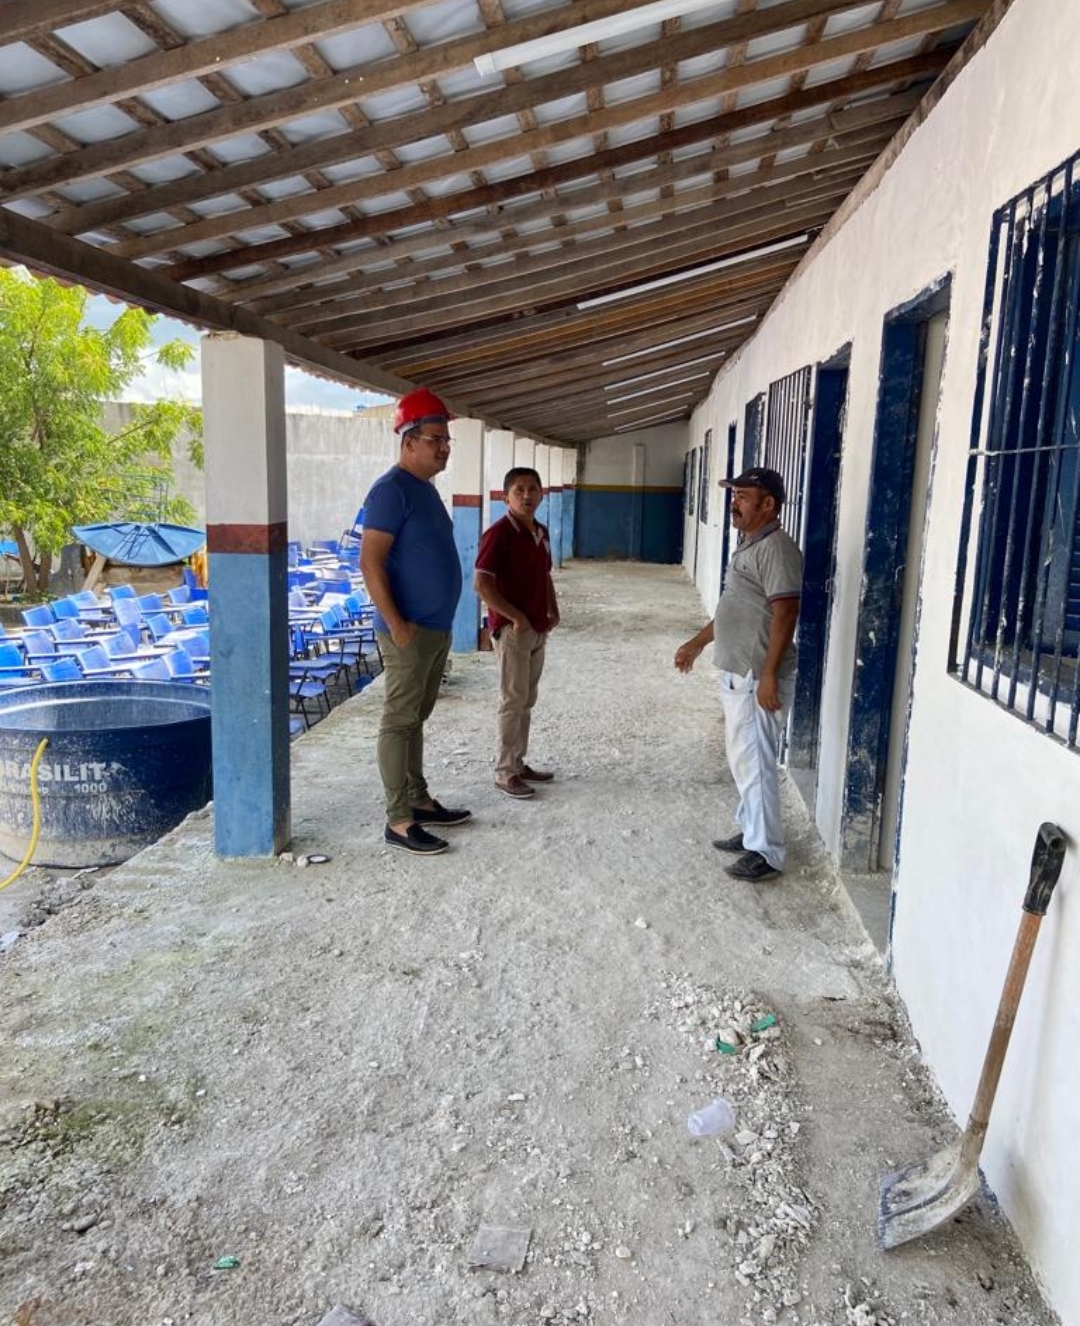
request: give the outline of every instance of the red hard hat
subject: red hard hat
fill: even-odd
[[[427,422],[448,422],[455,417],[443,401],[427,388],[419,388],[400,398],[395,412],[393,424],[394,432],[398,434]]]

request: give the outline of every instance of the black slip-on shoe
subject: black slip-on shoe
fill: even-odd
[[[722,852],[733,853],[743,853],[745,849],[741,831],[728,838],[720,838],[712,841],[713,847]]]
[[[553,771],[541,770],[535,770],[526,764],[519,770],[519,777],[527,782],[544,783],[552,781],[555,776]]]
[[[766,859],[759,853],[755,851],[748,851],[729,866],[725,867],[725,872],[732,878],[754,882],[762,882],[778,878],[781,872],[770,865]]]
[[[442,806],[438,801],[433,799],[433,804],[431,808],[411,807],[414,823],[421,825],[433,824],[445,827],[462,824],[472,818],[471,810],[449,808]]]
[[[384,831],[384,840],[387,845],[415,854],[426,855],[438,854],[447,850],[450,845],[447,841],[430,833],[415,823],[410,825],[404,834],[397,832],[387,825]]]

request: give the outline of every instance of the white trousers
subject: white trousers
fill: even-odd
[[[775,712],[766,711],[757,701],[757,679],[749,672],[744,677],[727,671],[720,671],[720,690],[725,722],[725,737],[728,763],[740,797],[736,818],[741,829],[745,849],[759,852],[775,870],[782,870],[785,858],[785,844],[781,817],[778,766],[779,743],[792,697],[792,683],[781,684],[782,709]]]

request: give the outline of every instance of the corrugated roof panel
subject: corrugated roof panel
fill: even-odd
[[[273,225],[266,225],[262,226],[254,226],[249,229],[235,231],[237,237],[243,240],[246,244],[255,245],[287,237],[290,232],[279,226]],[[238,253],[238,261],[242,259],[242,249]]]
[[[619,126],[607,131],[608,143],[610,147],[621,146],[656,136],[659,132],[659,122],[658,117],[653,116],[625,125]]]
[[[6,97],[19,94],[53,84],[70,81],[69,76],[57,66],[22,41],[0,47],[0,95]]]
[[[595,147],[591,137],[581,137],[546,149],[546,155],[551,164],[557,164],[580,160],[587,157],[591,157],[595,152]]]
[[[752,39],[746,46],[746,62],[783,52],[792,51],[801,45],[806,35],[806,26],[801,24]]]
[[[451,155],[445,138],[438,137],[402,144],[395,148],[395,153],[401,162],[405,164],[411,164]]]
[[[427,46],[484,29],[475,0],[442,0],[442,3],[426,5],[421,9],[404,16],[409,31],[420,45]]]
[[[658,92],[661,86],[659,69],[609,83],[604,87],[604,103],[611,106],[622,104]]]
[[[214,143],[212,151],[223,163],[228,164],[251,160],[265,156],[270,156],[273,150],[268,143],[255,133],[240,135]]]
[[[174,156],[129,167],[127,172],[144,183],[151,186],[168,182],[187,176],[201,174],[199,168],[186,157]]]
[[[720,98],[712,97],[679,108],[672,114],[672,122],[676,128],[695,123],[722,114],[723,104]]]
[[[201,81],[189,80],[141,93],[139,99],[168,121],[176,121],[219,108],[222,103]]]
[[[463,173],[430,181],[424,186],[426,192],[434,197],[442,197],[467,191],[473,187],[473,182],[471,178]]]
[[[229,66],[226,72],[229,80],[239,92],[248,97],[261,96],[301,84],[309,80],[309,75],[303,65],[294,54],[288,51],[276,51]]]
[[[730,59],[728,48],[724,47],[678,62],[676,67],[678,80],[680,84],[718,72],[726,68]]]
[[[464,126],[461,131],[463,136],[470,146],[478,146],[484,143],[506,139],[521,135],[521,126],[516,116],[509,115],[490,119]]]
[[[103,177],[96,177],[86,180],[74,181],[59,188],[55,191],[68,201],[77,205],[102,199],[127,196],[126,191]]]
[[[349,127],[341,115],[334,111],[324,111],[292,120],[280,126],[280,130],[291,143],[298,144],[321,138],[342,135]]]
[[[790,89],[790,79],[786,77],[781,77],[764,82],[758,83],[739,90],[736,101],[736,105],[741,108],[758,104],[764,101],[784,96]]]
[[[189,204],[190,210],[202,217],[210,217],[250,211],[250,204],[235,193],[231,193],[204,200],[196,200]]]
[[[576,50],[572,49],[553,54],[542,59],[534,60],[520,66],[520,72],[528,79],[533,79],[551,74],[563,70],[575,67],[580,64],[580,58]],[[485,82],[490,85],[494,83],[494,78],[486,78]]]
[[[538,123],[545,125],[584,115],[588,112],[588,103],[585,93],[579,93],[533,107]]]
[[[8,209],[30,219],[40,219],[52,214],[53,209],[50,204],[36,198],[25,198],[2,204]]]
[[[283,179],[269,180],[261,183],[257,186],[260,194],[269,200],[273,200],[310,193],[314,196],[316,192],[310,182],[302,176],[291,176]]]
[[[528,157],[518,157],[494,163],[485,168],[484,175],[490,181],[500,181],[532,174],[532,164]]]
[[[812,87],[824,82],[844,77],[854,71],[857,57],[853,56],[818,65],[809,70],[805,80],[805,86]]]
[[[358,104],[363,112],[374,122],[381,122],[425,110],[430,108],[428,100],[418,87],[410,86],[395,89],[370,97],[360,97],[359,94],[362,89],[358,87]]]
[[[134,234],[142,236],[174,231],[179,232],[182,228],[181,223],[169,213],[158,212],[139,217],[133,218],[125,222],[125,228]]]
[[[115,107],[106,105],[60,118],[53,122],[56,128],[60,129],[81,144],[87,144],[107,141],[135,131],[140,127],[136,121]]]
[[[323,172],[329,180],[335,183],[342,183],[383,173],[383,168],[381,164],[375,157],[366,156],[345,162],[326,166],[322,168]]]
[[[487,79],[478,74],[473,66],[439,74],[437,81],[440,89],[447,98],[451,100],[492,90],[496,85],[492,79]]]
[[[8,168],[24,165],[56,155],[55,151],[39,139],[23,131],[0,135],[0,166]]]
[[[363,201],[359,206],[365,215],[377,215],[389,211],[407,208],[412,205],[412,201],[406,193],[396,192],[398,193],[388,193],[376,199]]]
[[[247,0],[199,0],[198,4],[187,0],[154,0],[153,7],[159,15],[182,35],[188,38],[196,38],[210,35],[242,24],[260,20],[262,16],[254,5]]]
[[[874,50],[869,61],[869,67],[873,68],[885,64],[914,56],[922,49],[924,38],[920,37],[914,37],[906,40],[890,43],[882,46]]]
[[[382,60],[394,58],[398,53],[386,29],[380,24],[367,24],[347,32],[319,39],[314,46],[335,72],[358,66],[370,65]]]
[[[702,170],[709,170],[708,159],[712,154],[712,146],[708,143],[696,143],[674,149],[672,153],[672,159],[677,162],[685,161],[697,156],[703,157]]]
[[[824,37],[830,37],[857,30],[867,27],[875,21],[881,8],[880,4],[875,3],[829,16],[824,32]]]
[[[57,30],[64,42],[89,61],[100,68],[117,66],[159,50],[154,41],[121,13],[110,13]]]
[[[320,212],[305,212],[305,216],[300,216],[299,223],[307,231],[323,231],[331,225],[340,225],[349,218],[336,207],[324,207]],[[312,194],[313,199],[318,198],[318,194]],[[252,239],[252,243],[258,242]]]

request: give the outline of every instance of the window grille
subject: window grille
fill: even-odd
[[[689,482],[687,487],[688,499],[688,514],[692,517],[695,513],[695,501],[697,489],[699,448],[694,448],[690,454],[690,463]]]
[[[701,456],[700,487],[698,510],[699,518],[702,523],[708,523],[710,472],[710,460],[712,444],[712,433],[711,429],[705,433]]]
[[[765,449],[763,465],[777,471],[783,476],[787,499],[781,510],[781,522],[784,528],[796,541],[800,541],[802,530],[803,496],[811,401],[812,368],[807,366],[772,383],[769,387]]]
[[[1005,708],[1076,748],[1080,692],[1077,658],[1080,642],[1080,338],[1080,189],[1075,178],[1078,155],[995,212],[992,229],[949,662],[952,672]]]

